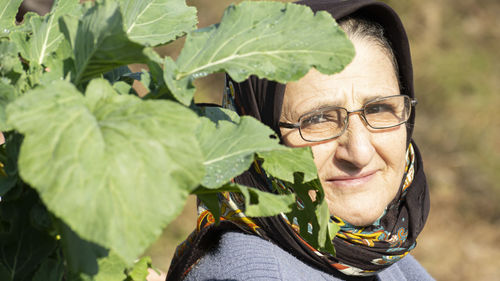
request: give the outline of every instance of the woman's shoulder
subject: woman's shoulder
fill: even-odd
[[[429,274],[419,263],[413,256],[407,254],[407,256],[393,265],[378,274],[380,280],[384,281],[387,280],[398,280],[417,281],[421,281],[434,280]]]
[[[236,232],[227,232],[221,238],[218,247],[211,252],[207,253],[191,270],[188,274],[185,280],[193,281],[224,280],[250,280],[254,281],[261,280],[326,280],[330,281],[340,280],[329,276],[325,273],[308,266],[285,251],[274,244],[259,237],[252,235],[244,234]]]
[[[186,277],[187,281],[229,280],[233,281],[244,280],[258,281],[263,280],[315,280],[334,281],[341,280],[304,263],[276,245],[257,236],[233,232],[227,232],[221,238],[219,244],[213,251],[206,254],[191,270]],[[408,280],[433,280],[412,256],[408,256],[379,274],[378,279],[384,281],[395,280],[399,281]]]

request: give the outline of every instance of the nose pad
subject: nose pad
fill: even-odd
[[[347,127],[345,132],[337,139],[338,145],[335,152],[335,158],[336,160],[354,167],[358,169],[362,168],[370,163],[375,154],[375,149],[372,143],[372,134],[367,125],[360,111],[353,111],[348,115]],[[354,113],[358,116],[348,116]]]

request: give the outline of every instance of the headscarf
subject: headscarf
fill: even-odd
[[[298,235],[289,221],[282,216],[250,219],[244,216],[239,204],[241,200],[237,195],[227,193],[219,195],[222,208],[229,210],[227,214],[239,213],[238,217],[221,215],[223,221],[218,225],[213,224],[214,220],[209,211],[202,204],[199,209],[200,216],[198,220],[197,229],[178,249],[171,266],[167,280],[180,280],[199,259],[214,246],[222,234],[228,231],[238,231],[258,235],[278,245],[305,263],[345,280],[369,280],[374,278],[369,276],[378,273],[406,255],[416,244],[416,238],[423,228],[429,212],[429,196],[421,157],[417,146],[411,139],[413,126],[415,119],[415,110],[413,110],[407,124],[408,149],[406,171],[398,195],[389,205],[384,215],[371,226],[357,227],[332,216],[332,220],[340,225],[341,229],[333,241],[336,251],[336,256],[322,253],[312,247]],[[309,6],[314,12],[323,10],[328,12],[338,21],[348,17],[359,17],[380,24],[384,30],[384,35],[392,47],[398,66],[401,94],[414,98],[413,76],[409,44],[404,28],[397,14],[386,4],[372,0],[304,0],[295,3]],[[227,77],[225,98],[223,102],[225,107],[232,107],[241,115],[251,115],[270,127],[280,136],[279,122],[286,85],[253,76],[239,84]],[[269,191],[269,179],[256,163],[247,171],[235,179],[237,183]]]

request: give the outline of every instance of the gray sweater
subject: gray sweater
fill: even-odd
[[[279,247],[256,236],[233,232],[228,232],[222,236],[218,249],[204,256],[190,271],[185,280],[190,281],[258,281],[270,280],[313,281],[319,280],[326,281],[333,281],[342,280],[307,265]],[[417,281],[434,280],[413,257],[409,255],[378,274],[378,280],[385,281]]]

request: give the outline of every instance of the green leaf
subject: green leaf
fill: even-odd
[[[14,87],[10,85],[3,83],[5,82],[0,81],[0,131],[7,131],[11,129],[11,127],[7,125],[6,111],[5,111],[8,104],[14,100],[16,95],[15,93],[16,91]]]
[[[323,250],[334,254],[334,250],[332,240],[338,228],[330,220],[330,215],[324,192],[318,178],[308,182],[303,182],[302,175],[296,174],[294,180],[290,185],[297,197],[297,204],[294,204],[292,211],[286,214],[289,220],[294,223],[298,223],[300,230],[300,235],[312,246],[320,250]],[[316,194],[314,200],[310,197],[312,193]]]
[[[19,169],[21,177],[39,192],[48,209],[63,220],[84,239],[98,243],[116,252],[125,262],[130,263],[150,245],[160,235],[163,228],[180,213],[185,203],[188,193],[198,185],[204,173],[204,168],[201,162],[203,158],[195,137],[195,131],[199,124],[198,117],[190,110],[174,102],[160,100],[144,101],[132,95],[118,95],[108,82],[100,78],[90,82],[85,97],[66,81],[60,81],[31,91],[9,105],[8,110],[9,121],[14,128],[25,135],[19,158]]]
[[[194,7],[187,7],[184,0],[143,0],[139,1],[133,0],[125,0],[120,2],[122,9],[126,31],[130,39],[143,45],[155,46],[166,43],[194,29],[197,23],[196,10]]]
[[[79,26],[79,21],[85,12],[84,8],[82,6],[78,13],[75,13],[61,16],[59,19],[59,27],[64,36],[65,36],[66,42],[69,42],[70,46],[74,49],[76,45],[76,38]]]
[[[252,74],[282,83],[297,80],[303,76],[313,67],[326,74],[332,74],[340,71],[351,61],[354,55],[353,46],[344,33],[335,22],[329,13],[325,11],[314,13],[306,6],[289,3],[269,2],[244,2],[238,5],[228,7],[225,12],[220,24],[197,32],[190,33],[176,63],[178,67],[170,74],[180,83],[178,87],[170,88],[176,97],[183,96],[180,101],[184,102],[192,98],[192,91],[186,90],[186,79],[194,79],[214,72],[225,71],[237,82],[242,81]],[[321,32],[310,32],[313,30],[321,30]]]
[[[113,84],[113,88],[120,94],[130,94],[132,89],[132,86],[122,81],[120,81]]]
[[[26,74],[23,68],[23,66],[18,55],[19,51],[17,47],[13,42],[7,41],[2,41],[0,44],[0,81],[5,84],[9,84],[13,86],[20,92],[23,90],[26,83]]]
[[[11,201],[3,200],[0,204],[0,226],[9,226],[0,230],[0,264],[3,264],[8,271],[12,280],[32,280],[30,277],[34,274],[39,266],[56,248],[56,242],[54,238],[49,235],[44,231],[41,231],[31,225],[31,219],[32,207],[39,202],[36,191],[29,189],[16,200]]]
[[[265,152],[258,153],[259,157],[264,159],[262,166],[266,172],[274,177],[285,181],[292,182],[294,181],[294,174],[298,172],[303,174],[304,181],[310,181],[317,178],[317,171],[310,148],[308,147],[303,147],[301,148],[286,148]]]
[[[252,217],[274,216],[283,212],[288,212],[292,211],[292,206],[295,205],[295,194],[290,194],[280,195],[267,192],[255,188],[233,183],[227,183],[221,187],[214,189],[203,187],[196,189],[193,193],[199,196],[217,218],[220,213],[218,201],[214,201],[216,193],[227,191],[241,193],[245,199],[245,215]],[[210,199],[205,202],[204,198]]]
[[[185,105],[190,105],[195,92],[195,87],[193,83],[194,79],[193,77],[189,76],[179,80],[176,80],[175,75],[178,69],[176,64],[171,58],[167,56],[164,61],[164,68],[163,78],[168,88],[174,97],[180,102]]]
[[[19,148],[22,141],[22,136],[15,132],[11,132],[4,134],[5,139],[5,143],[0,150],[2,158],[0,161],[4,165],[3,170],[5,174],[0,174],[0,197],[4,197],[8,192],[15,188],[19,180],[17,163],[19,152]],[[4,201],[5,201],[5,198],[0,198]]]
[[[8,76],[12,72],[20,73],[24,71],[19,58],[17,46],[12,42],[6,41],[2,41],[0,44],[0,62],[1,60],[0,69],[0,76]]]
[[[148,275],[149,273],[148,269],[151,267],[152,262],[151,257],[147,256],[143,257],[139,260],[139,261],[135,263],[134,267],[128,272],[128,276],[134,281],[144,281]]]
[[[91,275],[96,275],[99,269],[98,266],[98,259],[107,256],[109,251],[102,247],[94,243],[84,240],[77,234],[66,224],[59,220],[55,223],[61,238],[61,243],[66,265],[66,269],[69,275],[76,276],[82,274]]]
[[[201,191],[205,192],[207,188],[200,187],[199,189],[195,190],[194,194],[196,194],[198,199],[202,201],[205,205],[211,212],[212,213],[215,220],[215,223],[218,224],[220,220],[221,212],[221,210],[219,202],[218,192],[219,191],[215,192],[217,190],[212,189],[208,189],[209,192],[203,193]]]
[[[62,280],[64,272],[64,266],[62,262],[51,258],[49,258],[44,261],[33,277],[33,281],[58,281]]]
[[[94,7],[90,8],[80,20],[78,24],[76,33],[73,31],[75,27],[72,18],[63,18],[64,32],[67,39],[73,42],[72,46],[74,51],[76,74],[74,81],[77,85],[101,74],[109,71],[117,67],[128,64],[146,62],[147,58],[143,53],[143,46],[129,40],[123,28],[122,16],[117,3],[110,1],[106,1],[103,3],[96,3]]]
[[[12,281],[12,278],[9,270],[1,263],[0,264],[0,280],[5,281]]]
[[[112,251],[111,251],[107,257],[101,258],[98,262],[99,270],[98,274],[94,277],[94,281],[123,281],[127,277],[124,271],[127,265],[121,258]]]
[[[201,115],[206,117],[210,119],[212,121],[216,123],[217,123],[222,120],[229,121],[235,123],[235,124],[239,122],[240,118],[240,117],[236,112],[229,109],[218,107],[206,106],[204,107],[198,107],[199,110]]]
[[[15,25],[15,18],[22,0],[0,0],[0,37],[5,37],[9,35],[10,31]]]
[[[269,128],[252,117],[244,116],[239,119],[236,124],[230,121],[221,120],[216,124],[207,118],[203,118],[197,134],[199,143],[204,155],[204,162],[206,173],[202,181],[202,185],[210,188],[216,188],[224,184],[234,177],[248,169],[254,158],[254,153],[281,148],[276,137],[274,132]]]
[[[295,197],[293,194],[279,195],[268,192],[266,192],[250,187],[246,187],[241,185],[237,185],[240,191],[245,197],[245,214],[250,217],[255,217],[272,216],[277,215],[283,212],[287,212],[291,211],[292,207],[295,203]]]
[[[68,41],[64,40],[59,44],[58,49],[47,57],[45,63],[45,71],[40,78],[39,83],[42,84],[50,84],[55,80],[59,80],[66,79],[70,72],[74,71],[74,67],[72,57],[72,50],[70,45]]]
[[[79,0],[59,0],[54,3],[52,11],[43,17],[39,16],[34,16],[30,17],[29,24],[31,25],[32,35],[29,40],[25,40],[22,36],[15,36],[13,38],[17,45],[21,48],[23,57],[32,63],[42,65],[48,56],[57,49],[60,43],[65,38],[59,28],[58,21],[61,16],[65,14],[70,14],[79,7]],[[23,34],[26,32],[17,31]]]

